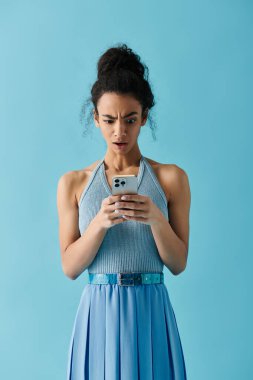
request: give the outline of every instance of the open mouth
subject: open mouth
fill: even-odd
[[[113,143],[119,146],[123,146],[128,144],[127,143]]]

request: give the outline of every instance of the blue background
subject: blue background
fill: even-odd
[[[68,279],[62,272],[58,239],[58,224],[56,202],[56,190],[59,177],[67,171],[80,169],[101,158],[105,152],[105,143],[96,127],[91,137],[83,138],[79,115],[82,103],[90,94],[90,88],[95,80],[97,59],[106,49],[117,43],[126,43],[139,54],[150,70],[150,79],[157,103],[152,114],[158,126],[157,140],[153,141],[149,126],[143,128],[139,140],[142,154],[159,162],[177,164],[187,172],[191,186],[190,235],[188,263],[186,270],[180,276],[174,276],[165,268],[166,283],[176,316],[184,351],[189,380],[253,379],[252,358],[252,232],[252,87],[252,31],[252,2],[244,0],[236,1],[131,1],[0,1],[1,58],[0,63],[0,105],[1,217],[0,336],[0,379],[13,379],[60,380],[65,378],[67,352],[73,323],[82,290],[87,281],[87,270],[75,282]]]

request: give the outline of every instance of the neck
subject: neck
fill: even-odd
[[[142,157],[143,157],[141,153],[138,156],[134,157],[125,156],[117,157],[113,156],[113,157],[106,155],[105,156],[103,160],[104,161],[105,169],[106,170],[113,172],[122,172],[130,169],[131,168],[136,168],[140,166],[140,164]]]

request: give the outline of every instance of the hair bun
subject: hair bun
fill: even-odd
[[[136,75],[142,78],[144,77],[145,69],[143,65],[140,61],[140,55],[133,53],[132,49],[131,49],[124,44],[118,47],[114,47],[107,50],[105,54],[99,59],[97,66],[98,76],[98,80],[102,76],[110,73],[117,72],[121,70],[125,70],[133,72]]]
[[[141,116],[149,120],[153,137],[155,139],[154,131],[156,127],[156,124],[150,114],[150,111],[155,105],[154,95],[149,82],[149,70],[145,63],[141,62],[139,55],[135,53],[125,44],[118,44],[115,46],[111,47],[102,54],[99,59],[97,65],[97,79],[91,88],[91,95],[83,105],[81,110],[80,121],[84,122],[85,126],[93,122],[94,116],[99,116],[98,104],[102,96],[107,93],[112,93],[120,95],[129,95],[137,101],[141,107]],[[86,112],[86,106],[88,108],[89,104],[91,104],[90,113]],[[89,131],[84,129],[84,134]]]

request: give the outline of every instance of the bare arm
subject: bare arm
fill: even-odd
[[[63,271],[66,276],[74,280],[88,267],[95,257],[107,231],[99,221],[97,215],[90,223],[82,236],[80,236],[78,225],[78,205],[76,200],[74,188],[75,180],[75,176],[73,172],[68,172],[61,177],[58,182],[57,195],[57,203],[59,222],[59,235],[61,258]]]
[[[189,240],[189,213],[191,197],[188,177],[185,171],[174,164],[173,169],[170,173],[171,176],[170,181],[170,190],[171,198],[169,205],[170,222],[168,222],[162,213],[159,222],[151,226],[152,232],[161,258],[168,269],[175,275],[179,274],[185,269],[187,261]]]

